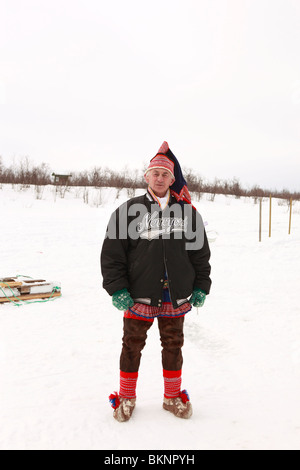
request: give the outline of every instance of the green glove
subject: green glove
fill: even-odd
[[[198,288],[195,288],[189,300],[189,301],[191,304],[193,306],[198,308],[203,306],[206,298],[206,293],[202,290]]]
[[[123,289],[116,292],[112,295],[112,302],[115,307],[120,310],[126,310],[134,305],[134,302],[126,288]]]

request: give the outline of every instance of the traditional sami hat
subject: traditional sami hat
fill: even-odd
[[[191,204],[191,197],[189,192],[187,186],[186,180],[184,179],[180,165],[177,159],[170,149],[168,143],[164,141],[155,157],[151,160],[147,171],[156,166],[151,166],[154,161],[154,165],[160,160],[164,158],[163,163],[167,160],[166,166],[162,167],[168,169],[167,166],[172,166],[173,170],[172,173],[176,181],[170,186],[171,194],[175,197],[177,201],[185,201]]]
[[[152,158],[148,167],[145,174],[150,170],[153,169],[164,169],[168,171],[172,176],[174,179],[174,162],[172,161],[162,153],[158,153],[155,157]]]

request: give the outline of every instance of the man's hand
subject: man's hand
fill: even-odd
[[[202,290],[198,288],[195,288],[193,291],[192,295],[189,300],[192,306],[197,307],[195,308],[201,307],[203,306],[206,298],[206,293]]]
[[[120,310],[126,310],[134,305],[134,302],[126,288],[123,289],[116,292],[112,295],[112,302],[115,307]]]

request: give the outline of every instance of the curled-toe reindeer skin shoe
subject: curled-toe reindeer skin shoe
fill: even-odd
[[[186,390],[183,390],[178,397],[172,398],[168,398],[164,397],[163,404],[163,408],[168,411],[169,411],[177,417],[185,419],[189,419],[192,415],[192,406],[190,402],[188,394]]]
[[[115,393],[110,395],[109,399],[114,410],[113,416],[117,421],[121,422],[128,421],[131,417],[135,407],[136,401],[135,397],[131,399],[127,398],[121,397],[115,392]]]

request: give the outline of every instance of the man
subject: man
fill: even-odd
[[[151,160],[144,177],[148,185],[147,194],[133,198],[122,205],[113,213],[109,222],[101,254],[101,264],[103,279],[103,286],[112,297],[113,306],[124,311],[123,328],[123,342],[120,360],[120,391],[110,395],[115,419],[121,422],[130,419],[136,403],[136,386],[142,350],[145,345],[148,330],[157,317],[162,347],[162,360],[164,383],[163,408],[181,418],[189,418],[192,414],[192,407],[186,390],[181,391],[183,331],[185,314],[194,306],[199,307],[203,305],[211,286],[209,257],[210,252],[201,217],[191,203],[190,196],[179,163],[165,141],[155,157]]]

